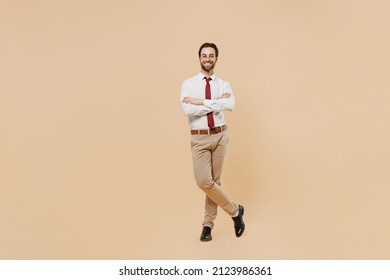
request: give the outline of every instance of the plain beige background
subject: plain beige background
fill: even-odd
[[[0,259],[390,259],[389,201],[390,189],[390,96],[390,35],[389,2],[385,0],[318,0],[188,1],[184,0],[152,1],[103,0],[38,1],[1,1],[0,14],[0,84],[1,120]],[[236,110],[226,114],[231,138],[222,180],[224,187],[234,200],[246,206],[247,232],[240,238],[235,237],[231,219],[221,210],[213,233],[214,241],[207,243],[199,242],[203,212],[203,196],[193,179],[188,127],[179,100],[181,82],[199,72],[197,49],[205,41],[215,42],[221,50],[215,73],[231,83],[236,97]]]

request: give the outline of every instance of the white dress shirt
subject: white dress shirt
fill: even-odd
[[[217,127],[225,125],[224,115],[223,110],[231,111],[234,109],[235,101],[232,90],[229,83],[220,79],[213,74],[210,81],[211,97],[210,101],[205,99],[205,90],[206,82],[204,74],[200,73],[195,76],[184,81],[181,88],[181,95],[180,99],[185,115],[188,116],[189,126],[191,130],[204,129],[208,129],[207,113],[213,112],[215,128]],[[199,105],[187,104],[183,102],[183,98],[187,96],[199,99],[204,99],[203,105]],[[229,93],[231,97],[218,99],[216,99],[225,93]]]

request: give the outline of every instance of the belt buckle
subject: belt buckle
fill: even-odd
[[[209,128],[209,135],[214,134],[216,134],[211,132],[213,131],[214,132],[215,131],[217,127],[212,127],[214,128]]]

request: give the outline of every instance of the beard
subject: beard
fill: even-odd
[[[207,71],[205,72],[210,72],[214,69],[215,65],[215,63],[210,64],[207,66],[205,66],[205,65],[201,63],[201,66],[202,70]]]

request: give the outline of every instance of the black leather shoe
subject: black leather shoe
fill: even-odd
[[[211,228],[207,226],[205,226],[205,228],[204,226],[200,237],[200,241],[204,242],[211,241],[212,239],[211,232]]]
[[[232,217],[232,218],[234,222],[235,233],[237,237],[240,237],[243,233],[245,229],[245,225],[243,219],[244,211],[244,207],[241,205],[239,205],[239,212],[237,217]]]

